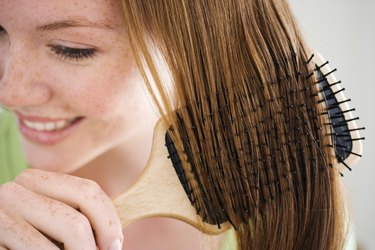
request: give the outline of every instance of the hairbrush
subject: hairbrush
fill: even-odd
[[[337,81],[333,73],[338,69],[331,70],[327,60],[326,62],[319,53],[315,53],[309,58],[315,65],[315,74],[317,74],[317,84],[319,85],[321,102],[326,103],[326,110],[322,115],[328,115],[329,119],[327,125],[331,126],[331,133],[330,133],[332,144],[327,146],[334,148],[335,155],[338,162],[338,167],[342,169],[346,168],[350,170],[353,165],[361,158],[363,149],[362,142],[365,138],[360,136],[359,131],[364,130],[364,127],[358,127],[356,123],[359,118],[353,115],[354,108],[350,108],[348,103],[352,100],[345,98],[343,91],[346,89],[340,86],[341,81]]]
[[[225,224],[220,227],[203,222],[187,197],[186,192],[190,192],[186,189],[188,185],[184,176],[180,173],[176,173],[172,165],[172,160],[176,163],[176,154],[169,154],[166,145],[170,146],[165,139],[168,128],[162,120],[158,120],[154,130],[152,149],[147,163],[142,174],[132,186],[113,200],[124,227],[138,220],[151,217],[167,217],[177,219],[185,222],[208,234],[219,234],[230,228],[229,224]]]
[[[349,169],[362,156],[362,138],[358,131],[365,129],[357,127],[352,109],[348,105],[350,99],[346,99],[340,86],[328,64],[318,53],[306,60],[306,64],[314,64],[313,71],[303,73],[297,67],[293,73],[283,69],[282,63],[275,65],[276,79],[267,84],[275,85],[274,90],[265,99],[250,100],[251,106],[239,112],[236,108],[240,106],[241,94],[234,97],[235,104],[228,103],[227,96],[233,94],[224,86],[213,94],[225,104],[216,108],[212,106],[204,111],[203,100],[198,100],[175,112],[180,127],[172,127],[161,120],[157,124],[154,131],[153,145],[148,162],[141,176],[131,188],[113,200],[124,227],[137,220],[149,217],[170,217],[189,223],[206,234],[219,234],[238,224],[235,220],[248,221],[254,217],[247,214],[257,214],[262,205],[273,201],[282,193],[292,191],[294,185],[301,181],[295,166],[287,161],[295,162],[299,155],[306,153],[298,138],[299,133],[309,137],[311,133],[307,128],[321,129],[292,113],[298,113],[298,109],[307,109],[313,120],[320,116],[328,117],[329,142],[326,146],[334,149],[338,168],[345,167]],[[210,127],[210,133],[214,134],[214,149],[211,155],[218,166],[207,166],[209,161],[199,151],[195,152],[192,146],[195,142],[199,148],[208,143],[208,135],[197,130],[196,121]],[[241,122],[251,112],[255,113],[266,108],[273,102],[280,102],[279,109],[273,113],[278,115],[253,122],[251,127],[244,127]],[[302,86],[300,90],[291,88],[284,92],[275,89],[286,83],[292,78],[307,77],[315,77],[317,86]],[[296,91],[306,92],[314,104],[311,108],[304,103],[290,104],[294,100]],[[181,118],[180,112],[192,112],[194,108],[202,110],[199,119],[186,121]],[[280,156],[275,156],[272,152],[284,150],[293,146],[298,150],[284,159]],[[233,196],[245,197],[234,204],[227,205],[230,201],[224,200],[222,192],[231,192]],[[272,128],[277,121],[286,122],[285,130],[280,131]],[[176,147],[173,138],[177,134],[183,143],[183,150]],[[233,172],[224,172],[221,164],[233,164]],[[239,138],[236,144],[228,140],[230,134],[234,134]],[[316,103],[324,105],[322,113],[318,114],[315,108]],[[256,135],[257,141],[249,140],[251,134]],[[227,184],[221,185],[216,179],[221,178]],[[286,119],[286,111],[295,120]],[[296,58],[292,56],[290,64],[294,64]],[[287,139],[283,141],[281,133],[285,133]],[[209,102],[213,95],[203,98]],[[219,123],[215,119],[218,115],[221,119]],[[321,141],[318,137],[315,142],[319,144]],[[216,127],[211,125],[216,122]],[[198,202],[199,197],[203,202]]]

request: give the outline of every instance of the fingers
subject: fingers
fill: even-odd
[[[57,250],[59,249],[51,242],[47,239],[33,227],[27,223],[21,220],[12,218],[5,213],[0,209],[0,223],[1,221],[0,230],[0,250],[9,249],[22,249],[37,250],[41,249],[52,250]]]
[[[84,249],[91,250],[96,249],[95,239],[89,222],[86,217],[71,207],[63,203],[38,194],[31,191],[16,183],[8,183],[2,186],[3,195],[0,195],[0,203],[6,201],[7,205],[1,208],[6,214],[14,218],[19,218],[24,220],[43,233],[60,242],[64,242],[64,249]],[[18,197],[15,199],[11,196]],[[21,199],[17,198],[22,197]]]
[[[49,197],[52,199],[60,201],[73,207],[80,211],[89,220],[79,223],[91,225],[94,231],[97,245],[101,249],[108,249],[117,244],[121,249],[123,239],[121,223],[116,211],[110,199],[95,182],[71,176],[61,174],[42,171],[41,170],[29,169],[18,176],[15,182],[41,195]]]

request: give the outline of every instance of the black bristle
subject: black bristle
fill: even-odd
[[[320,84],[322,82],[327,80],[328,79],[321,77],[323,78],[321,78],[314,83],[316,84]]]
[[[345,152],[351,154],[355,155],[359,157],[362,157],[362,155],[355,153],[351,151],[345,150]]]
[[[346,90],[344,89],[346,88],[343,88],[339,90],[330,94],[327,96],[326,97],[327,100],[332,98],[338,94],[339,93]]]
[[[340,112],[338,112],[332,115],[330,115],[330,118],[333,119],[339,118],[343,117],[343,114],[350,112],[355,111],[355,109],[349,109],[351,110],[341,111],[340,109]],[[352,101],[349,99],[348,100],[340,102],[341,103]]]
[[[365,127],[361,127],[361,128],[350,129],[345,132],[351,132],[356,131],[365,130]]]
[[[308,60],[307,59],[306,64],[309,64],[312,60],[314,58],[314,54],[312,54]]]
[[[337,82],[330,84],[328,84],[321,89],[320,92],[325,92],[327,90],[331,90],[332,87],[336,85],[341,83],[341,81],[337,81]],[[319,83],[326,81],[328,80],[325,78],[321,78],[320,82]]]
[[[335,122],[332,126],[333,128],[344,127],[346,127],[348,122],[355,121],[355,120],[359,120],[358,116],[357,118],[355,118],[347,120],[341,121],[338,123],[336,124]]]
[[[339,158],[339,162],[343,164],[349,171],[352,171],[352,169],[346,164],[344,160],[340,159]]]
[[[333,73],[337,71],[336,67],[335,69],[334,69],[327,73],[323,75],[324,77],[324,78]]]
[[[345,141],[345,142],[354,141],[365,140],[365,137],[360,137],[362,138],[350,138],[350,139]]]
[[[329,61],[326,61],[326,62],[319,66],[317,64],[315,70],[318,71],[319,70],[328,64],[329,64]]]
[[[308,79],[313,76],[314,76],[314,72],[311,72],[310,74],[306,76],[306,79]]]

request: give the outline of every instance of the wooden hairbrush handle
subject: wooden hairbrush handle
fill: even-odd
[[[204,233],[213,235],[222,233],[230,228],[230,224],[226,223],[222,224],[220,230],[217,225],[214,225],[203,222],[201,218],[197,215],[195,209],[191,204],[183,188],[173,167],[170,159],[168,159],[168,151],[165,146],[165,135],[167,130],[160,120],[154,128],[153,142],[150,156],[142,174],[137,180],[136,183],[123,193],[116,197],[113,201],[121,220],[123,228],[135,221],[146,218],[153,217],[167,217],[177,219],[185,222],[195,227]]]

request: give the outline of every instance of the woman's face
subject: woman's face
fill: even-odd
[[[156,118],[136,67],[130,48],[119,1],[97,0],[0,0],[0,105],[17,112],[25,155],[30,165],[38,168],[63,172],[72,172],[106,151],[134,142],[138,136],[152,129]]]

